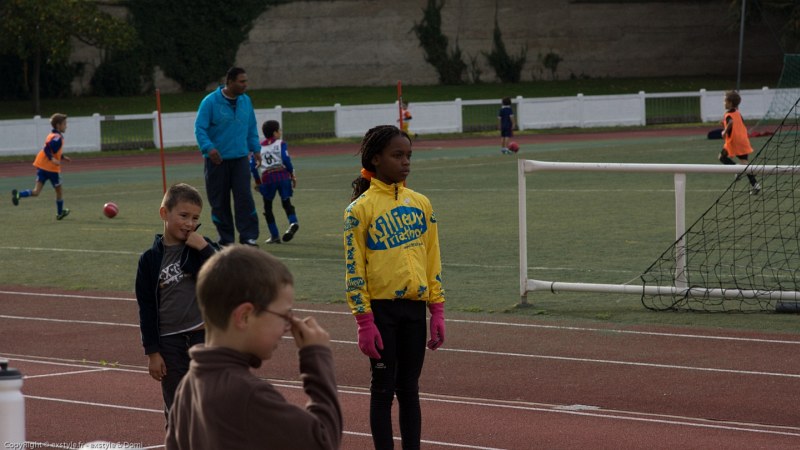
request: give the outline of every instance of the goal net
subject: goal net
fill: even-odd
[[[640,277],[644,285],[689,287],[669,293],[642,296],[643,306],[655,310],[734,311],[748,312],[773,310],[800,311],[800,301],[796,296],[800,287],[800,175],[792,171],[776,172],[765,170],[769,165],[800,166],[800,141],[797,128],[800,124],[799,95],[795,94],[793,102],[787,107],[781,120],[773,127],[771,136],[759,151],[751,155],[750,165],[761,187],[760,193],[752,195],[747,177],[743,175],[735,179],[701,217],[688,227],[683,237],[684,247],[679,239],[658,258]],[[800,81],[800,60],[797,55],[790,55],[798,73],[796,81]],[[778,93],[769,112],[778,111]],[[709,295],[712,291],[725,292],[725,296]],[[678,268],[676,260],[682,259],[686,264]]]
[[[754,126],[748,131],[751,137],[767,136],[773,134],[800,96],[800,54],[785,54],[783,67],[777,88],[773,91],[773,95],[769,106],[763,118]]]

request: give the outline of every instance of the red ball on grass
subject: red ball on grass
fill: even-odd
[[[117,205],[113,202],[109,202],[104,204],[103,209],[103,213],[106,217],[110,218],[114,218],[119,212],[119,209]]]

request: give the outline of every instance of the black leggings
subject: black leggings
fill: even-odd
[[[264,211],[264,215],[268,224],[277,223],[272,209],[272,200],[268,200],[265,198],[263,199]],[[291,198],[281,199],[281,204],[286,213],[287,217],[291,216],[295,214],[295,208],[291,202]]]
[[[391,411],[393,399],[396,394],[398,402],[400,431],[403,449],[419,449],[421,437],[421,413],[418,382],[424,361],[427,334],[426,319],[426,302],[407,300],[372,300],[371,305],[376,325],[380,333],[384,346],[380,360],[370,359],[372,377],[371,382],[370,423],[375,450],[393,449],[393,437]]]
[[[723,164],[728,165],[736,165],[737,163],[728,156],[727,152],[724,148],[720,154],[719,159]],[[748,174],[747,176],[751,186],[756,186],[757,181],[754,175]],[[743,161],[747,161],[748,159],[746,155],[742,156],[736,157]]]

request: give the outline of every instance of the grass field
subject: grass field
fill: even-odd
[[[530,308],[518,308],[517,190],[516,159],[499,155],[494,147],[466,147],[455,149],[415,150],[409,186],[429,196],[439,216],[445,281],[449,308],[462,311],[539,316],[553,321],[580,320],[620,323],[651,323],[790,331],[797,331],[796,316],[771,314],[715,314],[652,312],[643,308],[638,297],[603,294],[529,294]],[[157,212],[162,192],[160,168],[135,168],[97,172],[71,171],[68,165],[64,175],[66,205],[73,211],[65,221],[55,221],[54,192],[48,185],[38,199],[25,199],[14,208],[7,196],[12,188],[28,188],[34,172],[0,180],[0,212],[4,233],[0,246],[0,285],[25,285],[84,290],[111,290],[132,293],[138,257],[162,228]],[[528,224],[530,277],[547,280],[622,283],[636,279],[674,240],[674,198],[671,175],[548,173],[528,176]],[[299,177],[294,200],[302,228],[290,244],[262,248],[283,259],[296,275],[298,299],[343,305],[342,216],[359,163],[352,154],[294,158]],[[719,141],[710,141],[702,133],[689,137],[623,139],[525,145],[519,157],[553,161],[593,161],[663,163],[716,163]],[[687,223],[691,223],[731,181],[724,175],[689,175],[687,182]],[[202,166],[198,163],[167,168],[168,183],[184,181],[203,189]],[[102,204],[115,200],[122,212],[112,221],[102,216]],[[203,211],[201,231],[214,239],[216,235],[207,208]],[[284,217],[277,213],[280,229],[286,226]]]

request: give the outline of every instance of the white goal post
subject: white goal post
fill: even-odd
[[[774,166],[690,164],[593,163],[574,163],[552,162],[518,159],[518,172],[520,287],[520,305],[528,305],[527,294],[534,291],[550,291],[555,293],[560,291],[660,295],[701,295],[717,298],[761,298],[781,300],[800,300],[800,291],[764,291],[758,290],[689,288],[685,282],[686,264],[686,250],[684,236],[686,230],[685,211],[686,173],[746,174],[754,173],[763,174],[790,173],[800,173],[800,166],[778,165]],[[657,173],[670,173],[674,174],[675,200],[675,209],[676,269],[674,286],[652,286],[617,284],[579,283],[528,279],[527,215],[527,174],[546,171]]]

